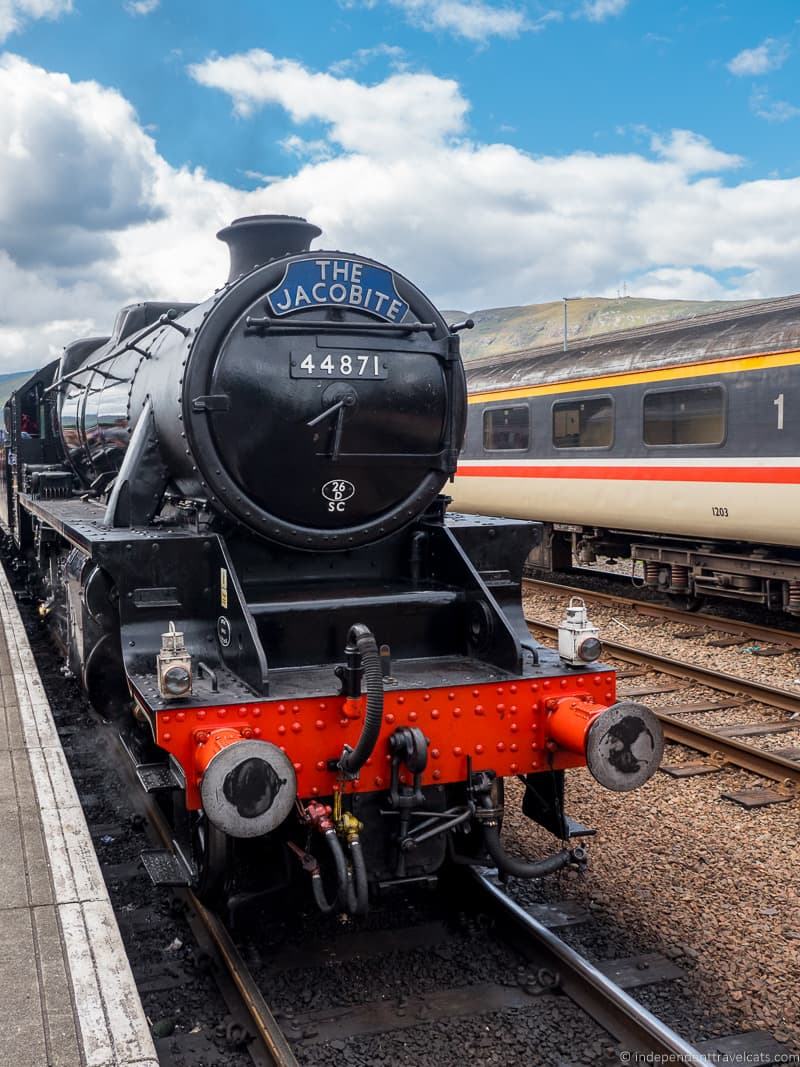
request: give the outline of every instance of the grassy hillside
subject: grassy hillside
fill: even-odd
[[[515,307],[487,309],[474,312],[450,311],[444,313],[447,321],[454,322],[471,316],[476,322],[474,330],[461,332],[463,355],[466,360],[494,353],[499,354],[522,349],[563,343],[563,301]],[[600,334],[724,310],[744,302],[714,301],[663,300],[626,297],[616,299],[589,297],[570,299],[568,303],[568,343],[577,344],[580,340]]]
[[[0,374],[0,407],[4,406],[11,393],[21,385],[34,373],[31,369],[26,371],[14,372],[4,374]]]

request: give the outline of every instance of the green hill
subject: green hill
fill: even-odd
[[[0,374],[0,408],[4,405],[13,391],[25,382],[34,372],[33,369],[24,371],[14,372],[4,374]]]
[[[556,301],[542,304],[480,310],[475,312],[451,311],[443,312],[447,321],[452,323],[471,316],[476,324],[474,330],[461,332],[463,357],[467,361],[478,357],[562,343],[564,326],[563,301]],[[584,339],[601,334],[725,310],[746,302],[714,301],[663,300],[628,297],[614,299],[587,297],[568,300],[568,344],[575,344]]]

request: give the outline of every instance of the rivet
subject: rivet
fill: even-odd
[[[455,699],[456,695],[454,692],[449,692],[448,695],[448,699],[452,701],[453,700]]]
[[[482,754],[484,750],[484,748],[483,744],[479,743],[475,745],[475,750],[476,754]]]
[[[500,703],[496,705],[496,710],[501,713],[505,711],[505,705],[502,703]]]
[[[371,756],[365,760],[365,766],[368,767],[372,765],[373,761],[373,757]]]
[[[519,747],[516,743],[511,743],[509,746],[511,752],[517,752]]]
[[[184,722],[186,718],[186,713],[182,711],[177,713],[176,718],[178,722]]]
[[[319,760],[316,764],[316,769],[319,771],[324,771],[326,768],[326,764],[324,760]]]
[[[516,763],[511,763],[510,766],[510,771],[515,773],[518,769],[518,764]]]
[[[593,684],[598,687],[602,685],[603,681],[602,677],[600,675],[596,675],[593,680]]]
[[[607,691],[605,694],[605,699],[610,701],[613,699],[611,691]]]
[[[511,685],[509,688],[510,693],[514,694],[518,691],[518,687],[515,685]]]
[[[501,752],[505,751],[505,743],[502,741],[498,741],[496,745],[497,751]]]
[[[374,782],[375,786],[380,788],[383,784],[383,780],[380,776],[376,776],[374,780]]]
[[[516,733],[519,729],[519,724],[516,722],[514,722],[510,724],[510,731]]]
[[[498,686],[496,690],[496,691],[498,695],[502,695],[504,691],[504,690],[502,686]]]
[[[281,723],[282,724],[279,724],[277,728],[277,732],[281,735],[285,735],[287,729],[285,724]]]
[[[200,721],[201,720],[205,719],[207,716],[207,712],[204,710],[199,710],[197,713],[197,717]]]
[[[262,729],[259,727],[255,727],[253,731],[255,737],[260,737],[262,733]]]
[[[227,709],[223,708],[221,708],[218,712],[218,717],[221,718],[225,718],[227,715]]]
[[[320,710],[326,710],[327,706],[326,702],[320,702]]]
[[[543,688],[545,689],[549,689],[551,684],[552,683],[548,680],[543,682]]]
[[[300,711],[300,707],[297,703],[292,706],[292,712],[295,713],[299,713]]]
[[[397,702],[400,706],[401,705],[405,703],[405,697],[403,696],[398,696],[397,698]]]
[[[481,704],[477,704],[474,709],[474,713],[477,715],[483,715],[484,713],[484,708]]]
[[[431,754],[432,758],[437,759],[440,757],[440,750],[436,748],[435,748],[431,750]]]
[[[423,694],[423,700],[426,702],[430,701],[431,697],[431,693],[427,692]]]
[[[436,708],[432,709],[430,714],[432,719],[438,719],[440,716],[440,711]]]
[[[302,724],[296,721],[292,723],[292,730],[295,734],[301,732],[302,728]]]
[[[172,737],[171,732],[168,732],[164,733],[163,738],[165,742],[171,741]]]
[[[302,769],[302,764],[298,762],[297,762],[293,764],[293,766],[296,772],[300,772]]]
[[[312,788],[312,795],[316,796],[317,795],[319,794],[319,790],[317,786],[313,787]]]
[[[539,687],[538,683],[535,683],[531,685],[531,691],[534,692],[538,692]]]
[[[453,713],[454,717],[460,717],[462,713],[462,711],[460,707],[456,706],[455,708],[454,706]]]
[[[254,707],[252,714],[254,718],[258,718],[260,717],[262,713],[261,708],[257,707],[255,709]]]
[[[171,716],[169,715],[163,715],[162,718],[162,722],[165,724],[170,722],[171,720]]]
[[[518,710],[517,706],[512,704],[509,708],[509,714],[514,715],[516,714]]]
[[[408,713],[408,719],[413,722],[418,720],[418,713],[413,710]]]
[[[480,690],[476,689],[473,689],[472,693],[473,697],[477,697],[476,698],[480,696]]]
[[[441,771],[439,769],[436,769],[432,772],[432,776],[434,780],[436,780],[440,779],[441,775]]]
[[[316,729],[321,730],[325,728],[325,722],[319,718],[315,723]],[[299,725],[298,723],[294,725]]]
[[[279,703],[277,709],[279,714],[283,714],[286,712],[286,708],[285,704],[281,703]]]
[[[387,713],[385,717],[387,724],[393,724],[395,721],[395,715],[391,713]]]
[[[560,687],[563,689],[567,688],[568,683],[566,679],[562,679],[560,682]]]
[[[462,748],[459,746],[455,746],[453,749],[453,754],[458,757],[462,755]]]

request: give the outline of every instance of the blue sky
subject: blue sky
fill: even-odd
[[[322,241],[387,259],[448,307],[474,308],[557,298],[563,292],[612,295],[623,282],[635,295],[700,298],[759,297],[800,290],[800,8],[787,0],[673,3],[651,0],[307,0],[302,5],[256,0],[0,0],[0,94],[9,104],[0,113],[0,284],[10,297],[0,318],[0,369],[29,365],[31,344],[53,351],[76,333],[102,329],[118,303],[139,297],[200,298],[224,277],[224,253],[212,233],[236,214],[284,209],[309,216],[326,230]]]

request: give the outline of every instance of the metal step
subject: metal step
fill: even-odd
[[[187,887],[191,885],[191,875],[182,859],[174,853],[166,849],[142,850],[140,856],[146,870],[154,886],[175,887]]]
[[[169,764],[163,763],[151,763],[147,764],[139,764],[135,766],[136,775],[146,793],[183,788],[183,784]]]

